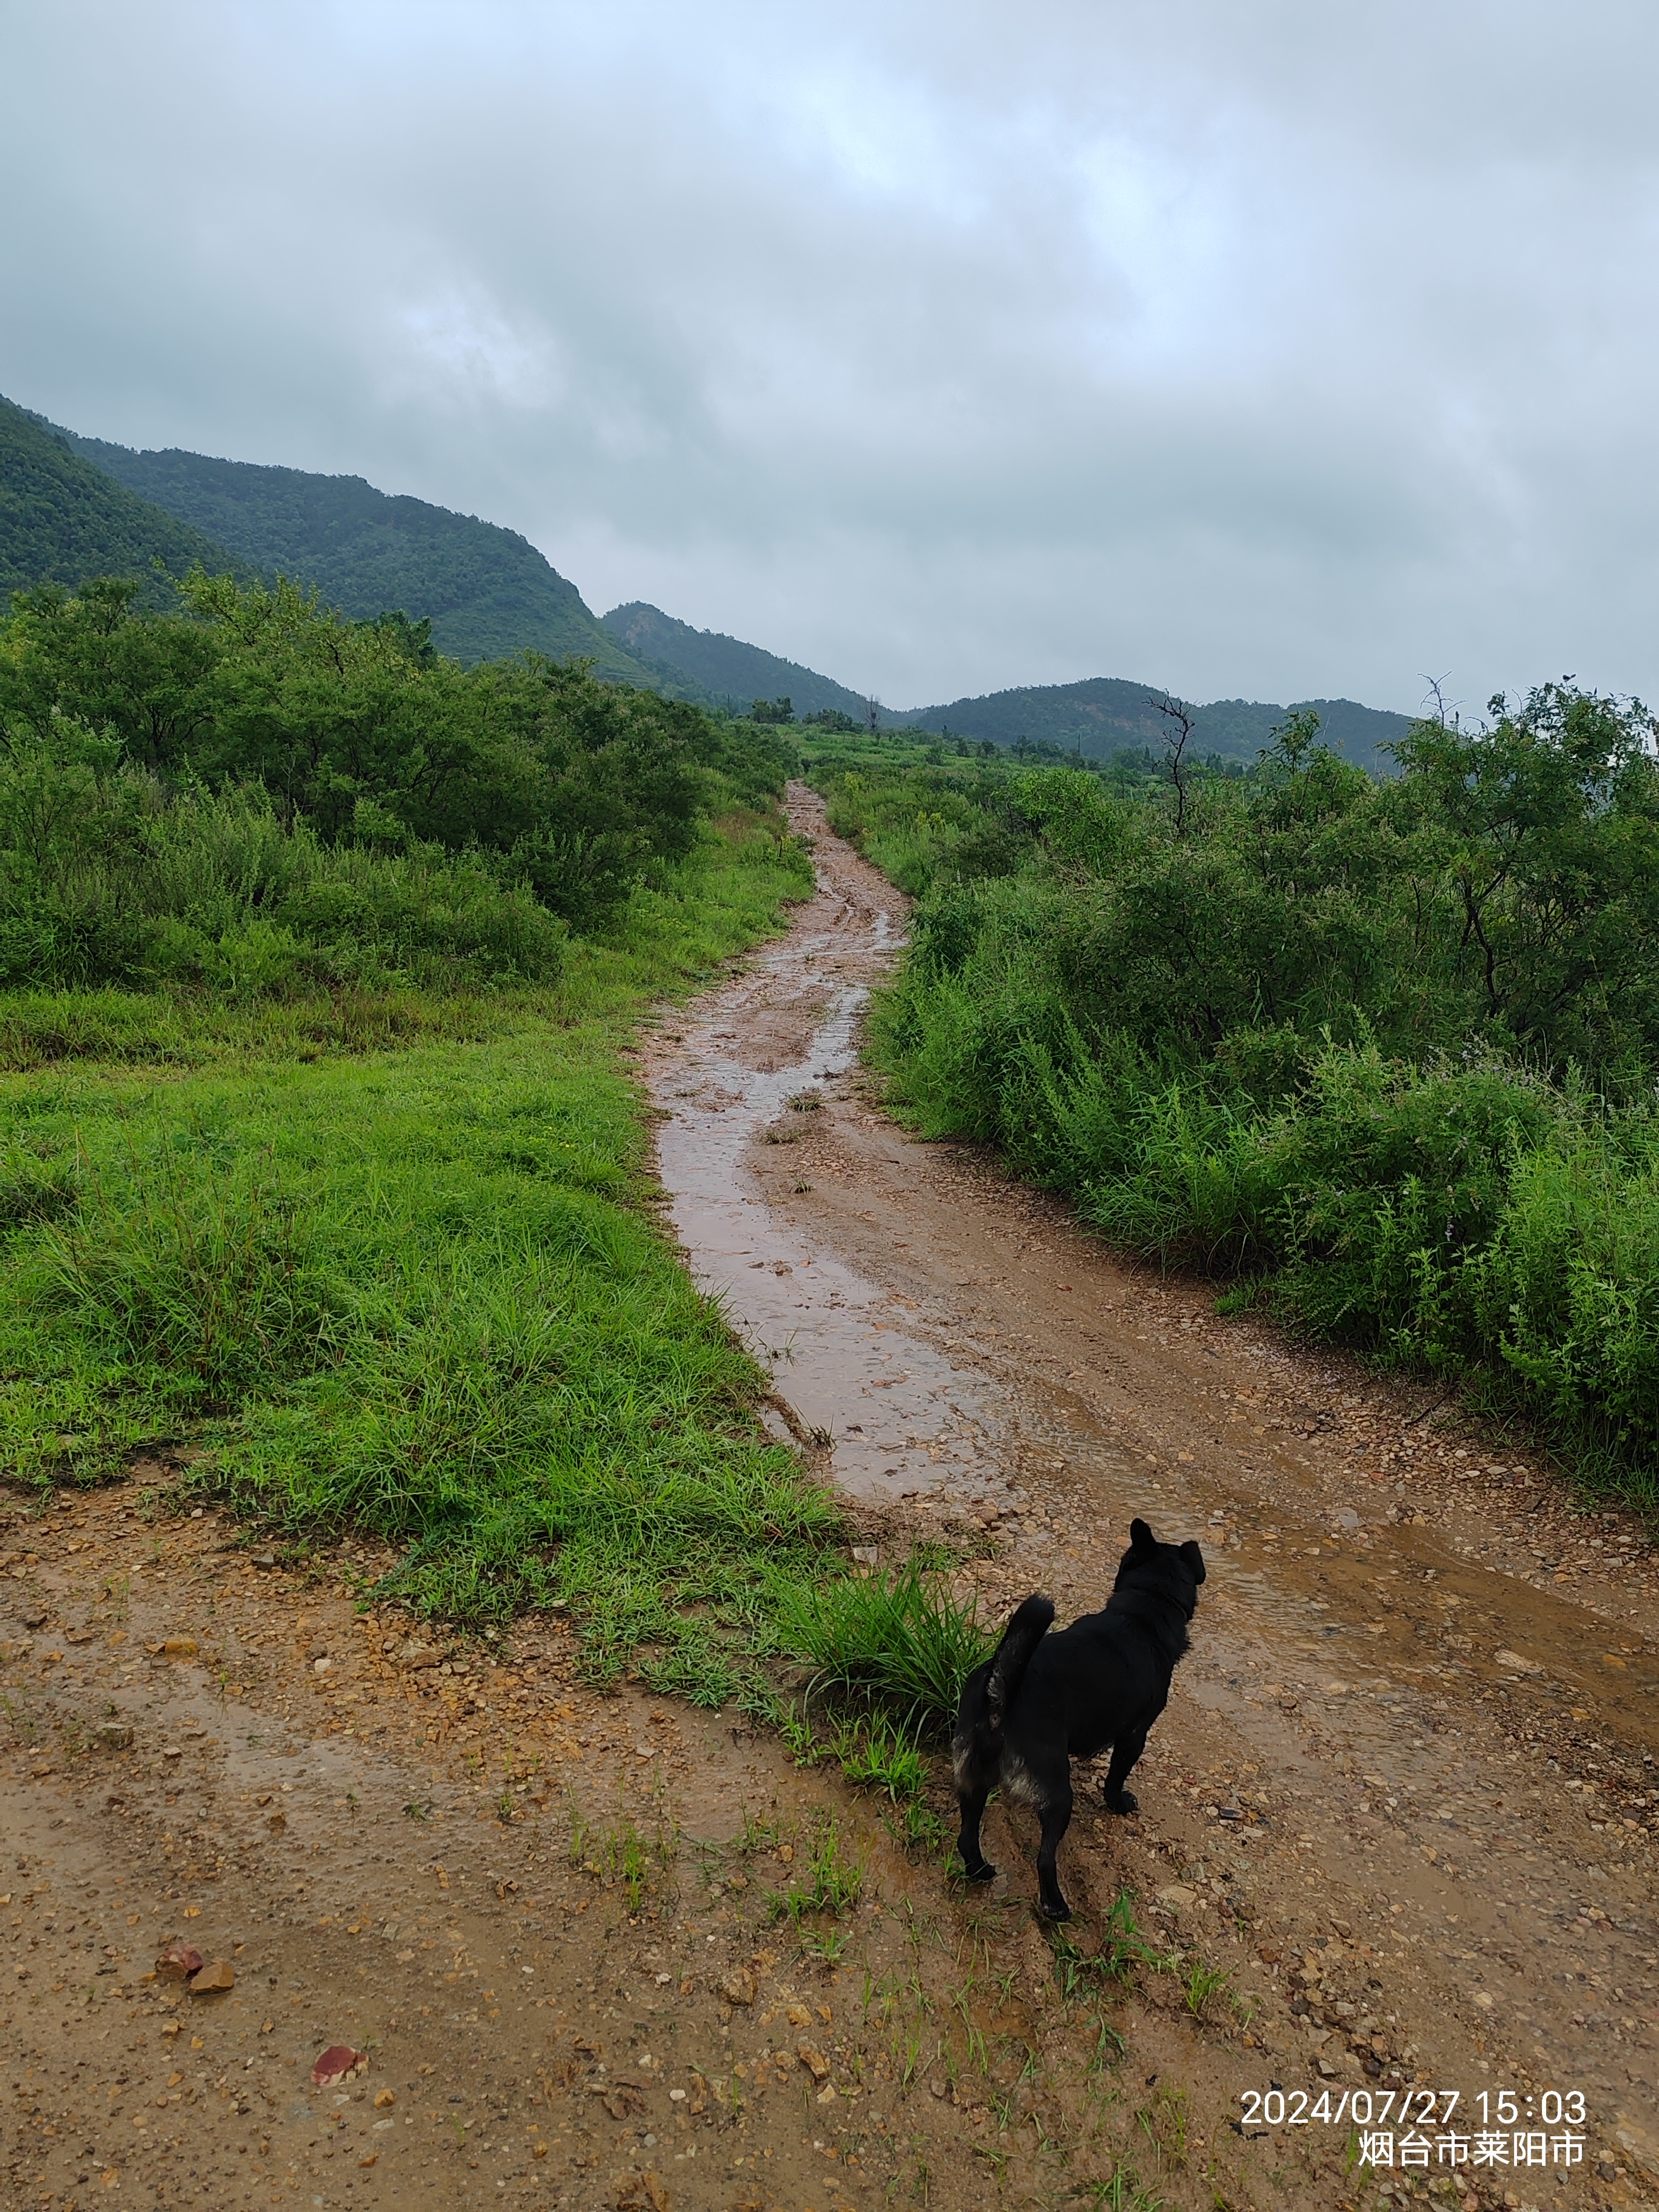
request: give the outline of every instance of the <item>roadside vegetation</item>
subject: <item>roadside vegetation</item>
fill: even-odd
[[[1494,1412],[1535,1423],[1585,1475],[1650,1510],[1659,1498],[1659,784],[1651,722],[1641,707],[1556,684],[1475,726],[1423,720],[1395,747],[1398,774],[1378,781],[1324,746],[1315,714],[1291,715],[1248,776],[1182,757],[1178,720],[1164,758],[1136,787],[1079,765],[1030,765],[889,740],[817,740],[808,757],[835,823],[919,900],[906,965],[876,1010],[873,1048],[897,1103],[924,1132],[995,1142],[1021,1172],[1066,1194],[1084,1218],[1119,1245],[1219,1277],[1231,1310],[1259,1301],[1298,1330],[1455,1379]]]
[[[388,1589],[417,1611],[475,1624],[546,1602],[571,1607],[595,1680],[628,1670],[705,1704],[775,1697],[757,1662],[784,1651],[783,1624],[848,1568],[838,1508],[757,1420],[763,1381],[659,1231],[645,1170],[645,1115],[625,1055],[652,1002],[696,988],[811,890],[811,865],[777,805],[794,754],[787,738],[531,658],[463,672],[399,617],[349,623],[284,585],[271,591],[196,575],[176,612],[149,615],[123,583],[21,596],[0,629],[0,1472],[26,1486],[97,1483],[143,1452],[182,1466],[186,1484],[293,1550],[361,1534],[396,1547]]]

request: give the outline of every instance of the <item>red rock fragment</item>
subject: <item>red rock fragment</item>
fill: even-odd
[[[199,1952],[194,1947],[182,1942],[173,1942],[167,1946],[157,1959],[155,1970],[159,1979],[185,1982],[201,1971],[204,1963]]]
[[[330,2046],[316,2061],[312,2070],[313,2084],[319,2087],[327,2087],[341,2081],[363,2061],[363,2055],[345,2044]]]

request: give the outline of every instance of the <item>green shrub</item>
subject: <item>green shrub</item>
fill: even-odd
[[[403,979],[438,985],[551,980],[562,966],[565,929],[530,893],[474,858],[416,844],[394,853],[324,844],[304,821],[283,822],[263,789],[237,786],[214,793],[191,783],[172,793],[150,773],[95,762],[96,740],[56,727],[49,742],[19,736],[0,757],[0,988],[182,987],[240,1000]]]
[[[1474,1382],[1495,1405],[1536,1419],[1589,1472],[1646,1502],[1659,1495],[1659,773],[1642,709],[1549,686],[1479,732],[1420,724],[1401,750],[1403,775],[1384,787],[1319,750],[1312,717],[1294,718],[1255,776],[1189,793],[1184,820],[1156,791],[1123,799],[1071,770],[1009,775],[1000,798],[981,774],[980,814],[936,854],[902,970],[873,1009],[872,1042],[896,1100],[925,1133],[997,1142],[1023,1172],[1071,1196],[1084,1220],[1133,1249],[1240,1279],[1304,1331]],[[872,854],[888,823],[920,824],[935,803],[925,770],[906,810],[903,775],[832,783]],[[963,843],[1018,816],[1030,833],[1000,877],[956,868]]]
[[[83,980],[143,973],[149,921],[175,915],[188,924],[161,956],[210,976],[276,975],[305,957],[306,915],[290,921],[300,952],[281,942],[235,943],[251,915],[282,928],[270,901],[319,889],[316,858],[289,841],[302,823],[329,853],[356,845],[411,859],[412,874],[377,865],[349,880],[385,941],[369,957],[411,952],[494,971],[538,972],[551,938],[536,905],[583,934],[614,928],[636,888],[689,858],[712,814],[773,803],[794,763],[793,745],[776,731],[716,720],[694,707],[529,654],[467,670],[411,645],[408,624],[346,622],[286,581],[271,590],[193,574],[171,616],[139,612],[137,587],[112,580],[19,595],[0,629],[0,853],[48,891],[45,903],[13,901],[0,919],[0,975]],[[350,901],[334,897],[316,917],[327,963],[345,958]],[[187,803],[175,836],[158,826],[158,814],[200,793],[256,795],[218,815]],[[129,868],[143,876],[132,914]],[[491,884],[508,902],[491,913]]]

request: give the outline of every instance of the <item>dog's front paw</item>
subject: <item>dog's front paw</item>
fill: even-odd
[[[1135,1814],[1139,1808],[1138,1800],[1133,1792],[1124,1790],[1115,1792],[1103,1790],[1103,1799],[1107,1809],[1115,1814],[1126,1816]]]
[[[997,1873],[996,1868],[988,1860],[981,1859],[976,1865],[964,1867],[965,1878],[970,1881],[979,1883],[986,1883],[994,1880]]]
[[[1052,1900],[1045,1899],[1040,1900],[1040,1911],[1042,1917],[1050,1922],[1058,1923],[1068,1921],[1073,1916],[1072,1910],[1061,1896]]]

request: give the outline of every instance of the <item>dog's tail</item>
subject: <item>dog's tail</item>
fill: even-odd
[[[1016,1697],[1034,1653],[1054,1618],[1055,1607],[1051,1599],[1035,1594],[1024,1600],[1016,1610],[994,1654],[985,1686],[985,1720],[992,1730],[1000,1732],[1007,1711]]]

